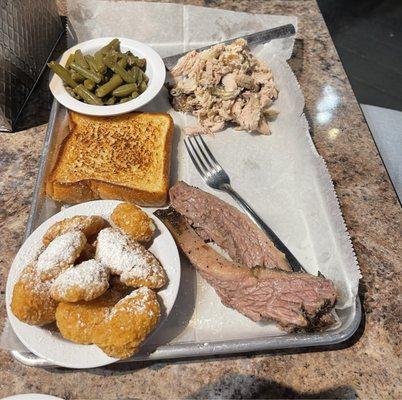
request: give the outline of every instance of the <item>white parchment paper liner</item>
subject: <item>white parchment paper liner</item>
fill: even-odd
[[[281,112],[272,125],[272,136],[264,136],[228,130],[206,139],[216,157],[231,176],[233,186],[293,251],[309,272],[316,273],[318,269],[327,277],[334,280],[340,292],[337,308],[346,308],[353,304],[357,292],[360,273],[335,192],[325,162],[318,154],[311,139],[307,121],[303,113],[304,98],[296,78],[286,62],[292,53],[294,38],[273,41],[254,50],[257,55],[265,60],[272,70],[280,93],[275,108]],[[69,26],[79,42],[102,36],[128,37],[148,43],[163,56],[170,55],[223,40],[289,23],[297,24],[296,17],[251,14],[184,5],[100,0],[68,0]],[[190,322],[170,343],[196,341],[205,343],[217,340],[243,339],[284,334],[272,323],[256,324],[237,312],[222,305],[214,290],[198,275],[191,273],[191,266],[183,262],[183,277],[188,276],[188,301],[194,301],[194,310]],[[189,160],[183,146],[181,128],[194,122],[194,118],[172,110],[167,100],[167,93],[164,88],[160,97],[144,108],[149,111],[170,112],[176,125],[173,153],[172,180],[181,179],[212,193],[233,204],[231,198],[223,193],[214,191],[206,186]],[[24,349],[10,329],[6,329],[1,338],[1,346],[8,349]],[[190,285],[196,279],[195,287],[190,289]],[[167,324],[167,330],[176,330]]]

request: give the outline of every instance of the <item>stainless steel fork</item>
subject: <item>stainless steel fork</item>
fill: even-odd
[[[294,272],[307,272],[300,263],[286,246],[279,238],[264,222],[247,203],[231,186],[229,176],[217,161],[206,144],[202,136],[197,134],[186,137],[184,141],[187,150],[191,159],[201,176],[208,186],[218,190],[224,191],[230,195],[250,218],[253,222],[263,230],[279,250],[284,253]],[[319,271],[318,275],[322,275]]]

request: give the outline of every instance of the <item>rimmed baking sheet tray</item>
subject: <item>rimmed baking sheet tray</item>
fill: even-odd
[[[203,296],[204,285],[199,285],[199,279],[194,269],[182,258],[182,280],[177,300],[170,316],[160,333],[135,356],[123,362],[132,362],[146,360],[157,360],[206,356],[220,354],[232,354],[236,353],[296,348],[305,348],[315,346],[327,346],[342,342],[351,337],[359,325],[361,318],[361,310],[359,298],[350,306],[337,312],[340,320],[339,326],[335,329],[317,333],[295,334],[286,334],[278,329],[272,324],[269,335],[264,334],[234,339],[232,335],[222,336],[223,331],[210,330],[211,335],[208,337],[207,329],[203,329],[200,336],[193,335],[194,327],[197,323],[197,314],[203,319],[206,328],[211,327],[214,323],[213,317],[208,321],[202,311],[205,307]],[[60,210],[61,205],[44,196],[44,185],[46,177],[53,165],[60,144],[66,133],[67,113],[65,108],[54,100],[40,162],[37,180],[34,191],[33,200],[25,234],[25,239],[38,226],[45,220]],[[46,367],[55,367],[51,363],[34,355],[27,350],[11,350],[12,355],[19,361],[29,366]],[[220,307],[219,299],[215,300]],[[231,309],[229,312],[237,313]]]
[[[304,98],[297,81],[286,61],[290,56],[294,40],[275,41],[254,51],[270,65],[280,93],[275,106],[280,113],[272,125],[272,135],[266,136],[234,131],[230,129],[205,139],[216,157],[231,176],[233,185],[286,244],[311,274],[316,274],[318,269],[327,277],[334,281],[340,293],[336,311],[341,322],[335,327],[320,333],[288,334],[282,331],[273,323],[254,323],[239,313],[222,305],[213,288],[204,281],[186,261],[182,258],[182,279],[178,298],[170,316],[160,331],[130,361],[155,360],[283,349],[330,345],[344,341],[353,335],[361,321],[361,309],[357,291],[360,273],[332,183],[324,161],[318,154],[312,141],[304,113]],[[286,23],[297,23],[294,17],[256,15],[188,6],[170,5],[162,13],[170,12],[172,17],[178,19],[174,26],[182,24],[183,32],[171,31],[178,42],[155,43],[154,37],[170,38],[168,34],[158,36],[157,23],[149,32],[144,28],[141,39],[149,43],[164,56],[250,32],[250,26],[255,30],[271,28]],[[44,182],[54,163],[60,144],[67,133],[67,111],[54,101],[47,132],[26,233],[27,235],[43,221],[60,210],[61,205],[44,197]],[[145,107],[143,111],[170,112],[176,125],[173,145],[171,181],[181,179],[232,202],[224,193],[214,192],[203,183],[184,150],[182,128],[195,122],[193,118],[173,111],[168,103],[165,88],[157,98]],[[330,118],[337,94],[333,87],[323,87],[319,113],[322,120]],[[140,8],[143,19],[150,12],[155,19],[161,11],[157,3],[135,3],[121,2],[125,15],[129,15],[133,8]],[[15,358],[28,365],[50,367],[49,363],[18,347],[12,351]],[[97,32],[89,25],[79,25],[77,20],[75,27],[79,42],[88,39]],[[97,7],[97,27],[108,12],[100,9],[108,6],[108,2],[90,0],[91,10]],[[209,28],[232,26],[234,20],[238,21],[240,31],[224,30],[218,34]],[[108,35],[124,35],[108,22]],[[80,0],[73,1],[85,7]],[[201,24],[207,18],[210,24]],[[326,99],[333,100],[328,106]]]

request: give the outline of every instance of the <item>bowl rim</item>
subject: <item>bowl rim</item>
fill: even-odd
[[[127,38],[121,37],[101,37],[81,42],[66,50],[60,58],[60,64],[64,66],[69,55],[79,49],[85,53],[89,51],[95,51],[103,46],[115,38],[119,39],[122,47],[147,59],[147,69],[150,68],[152,72],[148,87],[143,93],[136,98],[121,104],[97,106],[98,105],[90,105],[73,98],[66,90],[60,77],[54,73],[50,81],[49,87],[55,99],[64,106],[70,110],[83,114],[95,116],[110,116],[124,114],[135,110],[145,105],[155,98],[162,88],[164,84],[166,76],[166,69],[161,57],[153,48],[142,42]]]

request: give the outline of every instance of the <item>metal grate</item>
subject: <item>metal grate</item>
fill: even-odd
[[[0,131],[11,131],[23,107],[45,66],[46,61],[63,32],[63,26],[54,0],[0,0]]]

